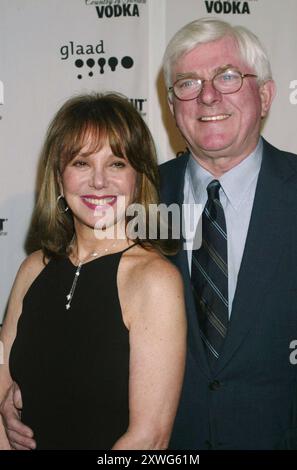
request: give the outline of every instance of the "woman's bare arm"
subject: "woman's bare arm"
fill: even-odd
[[[130,334],[130,368],[129,391],[130,420],[127,432],[114,444],[113,449],[163,449],[167,448],[178,404],[184,373],[186,346],[186,325],[183,286],[180,274],[172,264],[158,256],[145,265],[144,269],[136,269],[129,285],[134,287],[123,295],[125,312]]]

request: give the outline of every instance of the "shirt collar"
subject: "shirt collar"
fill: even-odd
[[[262,138],[260,138],[254,151],[241,162],[230,170],[218,178],[221,184],[221,188],[229,201],[235,210],[239,208],[241,203],[250,187],[258,176],[260,169],[262,160],[263,144]],[[203,168],[195,159],[191,154],[188,164],[190,182],[194,191],[196,203],[203,200],[203,195],[205,196],[206,189],[209,183],[214,179],[213,175]]]

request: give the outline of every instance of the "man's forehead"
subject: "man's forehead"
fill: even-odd
[[[234,68],[241,68],[244,64],[240,51],[234,39],[227,36],[218,40],[197,45],[191,50],[186,52],[178,58],[173,66],[173,71],[175,78],[178,75],[186,73],[198,73],[205,69],[210,73],[214,73],[226,65],[230,65]]]
[[[177,64],[194,60],[197,61],[204,61],[211,60],[216,56],[221,59],[222,63],[224,62],[224,55],[231,56],[235,58],[240,58],[240,51],[237,43],[233,37],[227,36],[222,37],[222,38],[204,43],[199,44],[195,46],[191,49],[182,54],[177,58],[176,63]]]

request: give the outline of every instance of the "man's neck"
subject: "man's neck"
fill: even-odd
[[[215,152],[212,154],[205,154],[204,152],[200,152],[195,155],[195,153],[191,152],[193,157],[198,163],[200,166],[210,173],[216,178],[220,178],[223,174],[229,171],[251,155],[255,150],[258,144],[259,140],[254,146],[237,156],[224,155],[218,156]]]

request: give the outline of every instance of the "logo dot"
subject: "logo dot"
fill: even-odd
[[[75,62],[75,66],[79,68],[81,68],[84,64],[84,63],[81,59],[77,59]]]
[[[87,65],[92,68],[95,64],[95,63],[94,59],[90,58],[86,61],[86,63]]]
[[[121,63],[124,68],[128,69],[132,67],[134,63],[133,59],[131,57],[127,56],[126,56],[122,58]]]
[[[118,66],[118,59],[115,57],[110,57],[108,61],[108,63],[111,69],[111,71],[115,71],[116,69],[117,64]]]
[[[104,72],[104,67],[106,63],[106,62],[105,58],[99,58],[98,60],[98,64],[100,68],[100,73],[103,74]]]

